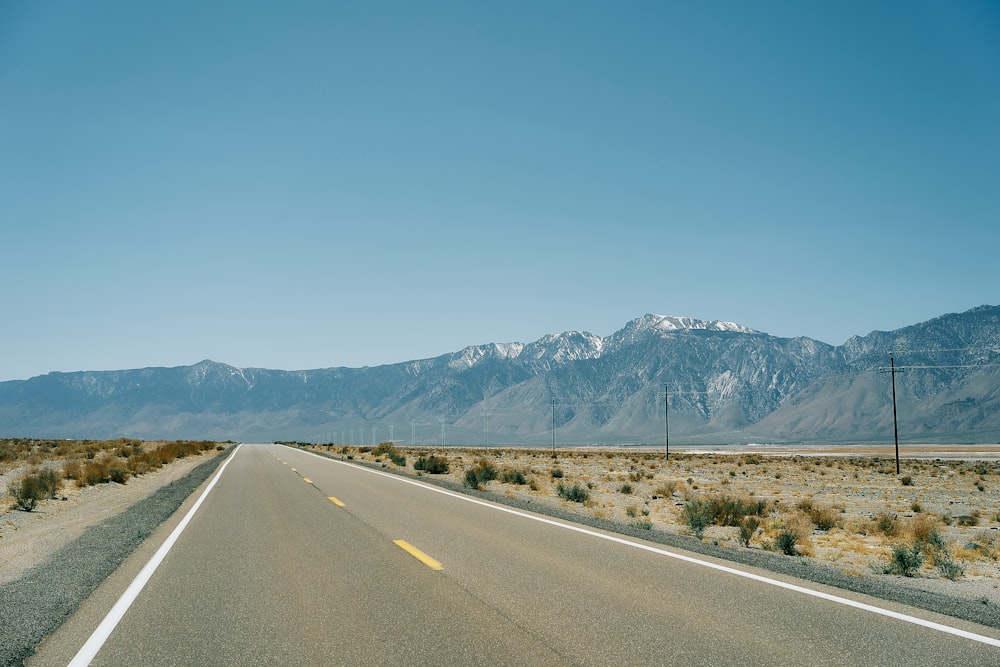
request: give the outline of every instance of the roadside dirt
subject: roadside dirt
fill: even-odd
[[[160,488],[185,476],[196,466],[219,452],[211,449],[202,454],[179,459],[153,472],[129,478],[126,484],[105,483],[80,489],[71,483],[64,483],[58,499],[41,501],[32,512],[18,511],[6,489],[26,468],[15,468],[0,475],[0,570],[0,585],[16,580],[57,550],[81,535],[88,526],[100,523],[150,495]]]

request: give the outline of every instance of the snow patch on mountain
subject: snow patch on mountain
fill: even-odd
[[[686,330],[700,330],[723,331],[742,333],[759,333],[752,329],[736,323],[716,320],[708,321],[682,316],[667,316],[651,314],[647,314],[635,321],[638,330],[657,330],[667,332]]]
[[[466,347],[452,357],[448,363],[448,367],[455,370],[461,370],[470,368],[484,360],[491,359],[510,359],[517,358],[524,348],[524,343],[492,343],[484,345]]]
[[[682,316],[668,316],[652,314],[648,314],[631,321],[622,329],[608,338],[606,344],[620,345],[633,343],[651,333],[660,336],[686,331],[714,331],[747,334],[760,334],[755,330],[736,323],[716,320],[708,321]]]
[[[707,386],[708,394],[719,397],[726,397],[731,395],[737,390],[737,386],[739,379],[730,369],[709,380]]]
[[[230,375],[232,377],[240,377],[247,386],[248,390],[253,388],[254,384],[252,380],[248,379],[244,371],[244,369],[236,367],[229,367]]]
[[[547,335],[525,347],[522,356],[533,361],[545,361],[563,363],[585,359],[596,359],[600,356],[604,348],[605,341],[600,337],[588,332],[578,332],[574,331],[555,335]]]

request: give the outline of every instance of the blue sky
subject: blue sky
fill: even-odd
[[[135,3],[123,0],[0,2],[0,347],[0,381],[49,372],[185,365],[209,358],[241,366],[290,369],[374,365],[435,356],[473,344],[534,340],[545,334],[579,329],[606,336],[646,312],[733,321],[779,336],[809,336],[832,344],[1000,300],[1000,8],[992,2],[222,2]]]

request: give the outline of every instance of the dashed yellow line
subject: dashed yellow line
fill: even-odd
[[[395,540],[392,542],[433,570],[439,571],[444,569],[442,564],[438,561],[432,558],[407,542],[403,540]]]
[[[345,505],[343,502],[336,498],[332,496],[328,496],[328,500],[340,507],[344,507]]]
[[[291,469],[292,472],[297,472],[297,469],[293,467]]]
[[[312,481],[308,478],[302,477],[304,478],[302,478],[305,483],[312,484]]]

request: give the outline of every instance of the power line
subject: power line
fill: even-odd
[[[588,403],[571,402],[570,399],[554,397],[550,399],[550,403],[555,403],[556,405],[568,407],[590,407],[608,405],[612,405],[618,402],[616,401],[607,400],[605,401],[599,401]]]
[[[1000,353],[1000,348],[992,347],[965,347],[961,348],[939,348],[917,349],[898,349],[892,350],[896,353],[908,353],[906,354],[921,353],[950,352],[983,352]]]
[[[908,369],[948,369],[971,368],[977,368],[1000,367],[1000,364],[967,364],[965,365],[918,365],[896,366],[897,369],[903,368]]]

